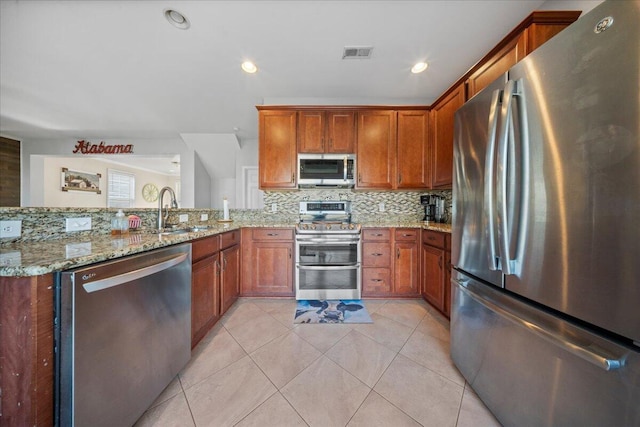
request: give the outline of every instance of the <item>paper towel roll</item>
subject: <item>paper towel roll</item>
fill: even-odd
[[[225,220],[229,220],[229,212],[228,201],[225,196],[225,198],[223,200],[223,219]]]

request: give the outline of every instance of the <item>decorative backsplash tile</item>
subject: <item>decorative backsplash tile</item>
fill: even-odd
[[[273,215],[271,208],[274,203],[277,209],[276,214],[292,214],[295,220],[299,207],[299,202],[307,200],[348,200],[352,202],[353,220],[357,222],[380,222],[400,220],[413,221],[421,221],[424,216],[424,208],[420,203],[420,196],[428,194],[445,196],[445,215],[449,222],[451,215],[452,192],[448,190],[422,192],[408,191],[373,191],[369,192],[348,190],[305,190],[295,191],[265,191],[264,199],[265,207],[263,212],[267,215]],[[384,212],[379,212],[380,203],[384,203]]]
[[[230,209],[231,220],[246,222],[267,222],[294,223],[298,221],[299,202],[305,200],[348,200],[352,202],[353,221],[365,223],[377,222],[421,221],[424,215],[424,209],[420,204],[420,196],[426,194],[441,195],[445,197],[446,218],[450,221],[451,215],[451,190],[424,192],[394,191],[364,192],[348,190],[300,190],[296,191],[266,191],[264,197],[265,209]],[[65,231],[65,218],[90,216],[92,221],[92,230],[72,233],[76,236],[110,232],[110,221],[118,210],[111,208],[0,208],[0,214],[3,220],[22,220],[22,234],[20,238],[1,239],[0,245],[20,241],[38,241],[62,238],[69,236]],[[187,214],[189,219],[184,225],[214,224],[217,220],[222,218],[222,211],[214,209],[171,209],[168,222],[177,224],[179,214]],[[143,209],[124,209],[126,215],[137,214],[142,220],[142,230],[155,230],[157,226],[157,209],[145,208]],[[205,212],[209,217],[207,221],[200,221],[200,217]],[[384,203],[384,212],[379,211],[380,203]],[[271,211],[275,203],[276,212]]]

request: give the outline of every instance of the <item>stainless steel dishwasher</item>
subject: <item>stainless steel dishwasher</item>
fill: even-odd
[[[56,426],[132,426],[190,359],[191,277],[191,244],[181,244],[98,264],[59,273],[56,282]]]

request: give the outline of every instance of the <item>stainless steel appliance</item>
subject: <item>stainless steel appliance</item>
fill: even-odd
[[[356,167],[356,158],[355,154],[306,154],[302,153],[298,155],[298,186],[301,188],[353,188],[355,185]]]
[[[640,223],[640,75],[640,0],[628,1],[606,1],[513,67],[507,74],[466,103],[455,115],[452,260],[455,271],[452,280],[451,354],[455,364],[499,421],[507,426],[640,426]]]
[[[300,221],[296,228],[296,300],[348,299],[361,299],[361,259],[360,226],[351,222],[351,205],[349,201],[300,201]]]
[[[191,261],[191,244],[182,244],[145,253],[64,272],[58,275],[56,292],[56,426],[131,426],[138,419],[190,359]]]

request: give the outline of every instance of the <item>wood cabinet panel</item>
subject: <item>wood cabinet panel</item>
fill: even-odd
[[[364,267],[391,267],[391,242],[382,243],[364,242],[362,245],[362,263]]]
[[[254,259],[253,278],[253,292],[257,295],[270,295],[293,296],[293,261],[292,257],[293,247],[293,243],[279,242],[254,242],[253,254],[255,255]]]
[[[411,242],[396,241],[395,245],[394,276],[394,294],[405,296],[417,296],[420,294],[419,285],[419,276],[420,258],[419,244],[417,241]]]
[[[0,424],[10,426],[24,426],[31,425],[46,426],[53,425],[54,405],[54,282],[52,273],[46,275],[27,277],[0,277],[0,389],[2,393],[2,413]]]
[[[464,104],[465,97],[464,86],[465,85],[461,84],[453,90],[432,109],[433,126],[432,157],[432,186],[450,188],[452,183],[453,161],[454,116],[456,110]]]
[[[360,111],[357,115],[357,141],[358,177],[356,187],[362,189],[392,189],[395,184],[396,142],[396,111]]]
[[[192,242],[192,263],[198,261],[219,251],[220,249],[220,240],[219,236],[211,236],[205,238],[199,239]]]
[[[429,112],[426,110],[417,110],[413,111],[398,111],[397,116],[397,183],[396,188],[403,189],[430,188],[431,184],[431,175],[429,155]]]
[[[298,148],[298,152],[303,153],[325,153],[325,111],[301,111],[297,113],[298,117],[298,127],[297,132]]]
[[[259,113],[259,188],[264,189],[270,189],[279,188],[283,189],[296,187],[296,169],[297,155],[296,132],[296,111],[262,110]]]
[[[5,207],[17,207],[21,206],[20,190],[21,186],[21,168],[20,157],[21,145],[20,141],[10,139],[4,137],[0,137],[0,206]]]
[[[431,246],[443,249],[445,248],[445,241],[446,237],[444,233],[428,230],[423,230],[422,237],[423,243],[427,244]]]
[[[191,310],[191,347],[194,348],[197,344],[207,333],[220,317],[219,296],[219,279],[220,271],[217,254],[209,254],[209,256],[197,262],[192,265]]]
[[[293,229],[287,228],[243,228],[241,236],[242,245],[241,280],[240,295],[245,296],[294,296],[293,268],[294,264],[293,256],[294,250]]]
[[[485,64],[471,75],[467,81],[467,100],[472,97],[501,76],[504,76],[506,81],[505,73],[526,55],[526,39],[524,34],[512,40],[500,51],[493,57],[487,60]]]
[[[391,237],[391,230],[388,228],[362,228],[362,237],[363,241],[389,241]]]
[[[444,250],[424,244],[422,246],[422,269],[423,279],[422,294],[425,299],[441,312],[444,311],[444,288],[443,284],[444,280]]]
[[[220,296],[221,314],[223,314],[230,308],[240,295],[240,245],[234,245],[220,252],[221,277],[220,282]]]
[[[294,230],[289,228],[256,228],[252,230],[252,240],[270,240],[279,241],[284,240],[288,241],[294,239]]]
[[[386,268],[362,268],[362,293],[363,297],[378,296],[390,296],[393,290],[392,286],[390,269]]]
[[[241,230],[234,230],[230,231],[224,233],[220,235],[220,249],[225,249],[232,246],[240,243],[240,238]]]
[[[327,134],[328,144],[326,148],[326,152],[331,153],[342,153],[349,154],[355,152],[356,130],[355,111],[347,111],[331,112],[327,112]]]

